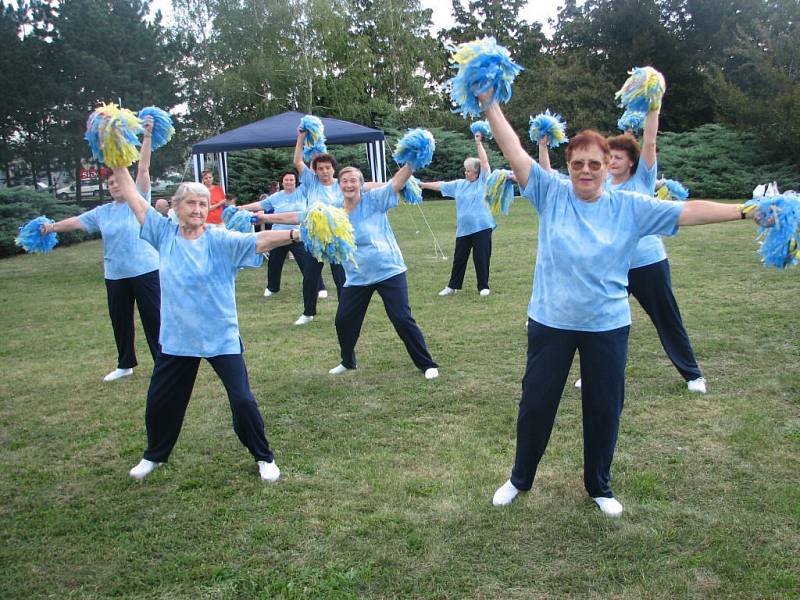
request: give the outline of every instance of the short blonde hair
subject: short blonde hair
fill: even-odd
[[[470,157],[464,160],[464,166],[465,168],[479,174],[481,169],[480,159],[474,157]]]
[[[359,177],[361,185],[365,184],[364,183],[364,178],[363,174],[359,168],[350,166],[344,168],[339,171],[339,179],[345,174],[350,173],[356,173]]]
[[[210,192],[202,183],[196,182],[185,182],[180,184],[172,198],[173,207],[177,206],[182,201],[189,195],[192,194],[198,196],[203,197],[210,202]]]

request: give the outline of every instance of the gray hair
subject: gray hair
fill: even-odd
[[[177,206],[182,201],[190,194],[203,197],[208,201],[210,201],[210,192],[206,186],[198,182],[185,182],[180,184],[172,198],[173,207]]]
[[[349,166],[344,168],[339,171],[339,179],[343,175],[347,173],[356,173],[359,177],[360,183],[363,187],[364,183],[364,178],[363,174],[359,168],[351,166]]]
[[[479,174],[481,169],[481,164],[479,159],[474,157],[470,157],[464,160],[464,166],[465,168]]]

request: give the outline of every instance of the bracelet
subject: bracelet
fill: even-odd
[[[293,233],[293,229],[290,229],[289,232],[289,240],[292,242],[294,242]]]
[[[745,220],[747,217],[747,216],[743,209],[744,209],[744,206],[741,204],[737,206],[740,213],[740,218],[741,220]]]

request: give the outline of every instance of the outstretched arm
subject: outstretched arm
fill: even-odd
[[[149,172],[152,152],[152,140],[153,120],[151,116],[145,117],[143,125],[145,130],[141,147],[140,158],[137,167],[136,187],[142,195],[146,195],[151,190],[150,170]]]
[[[398,192],[405,187],[413,172],[412,168],[409,164],[405,164],[394,175],[389,182],[395,192]]]
[[[549,136],[545,135],[538,143],[538,159],[539,164],[544,170],[548,172],[552,172],[552,169],[549,156]]]
[[[475,136],[475,140],[478,156],[480,163],[481,172],[488,174],[490,170],[490,165],[488,157],[482,142],[483,137],[481,133],[477,133]]]
[[[508,161],[522,189],[526,188],[530,171],[534,162],[532,158],[524,149],[519,139],[503,113],[498,103],[492,103],[485,110],[486,117],[490,124],[495,139],[503,154]],[[483,105],[491,101],[492,89],[478,97]]]
[[[742,205],[730,204],[699,200],[693,201],[686,201],[680,215],[679,221],[679,225],[701,225],[738,220],[743,219]],[[751,218],[753,213],[749,216],[744,213],[744,218]]]
[[[248,210],[253,212],[260,211],[264,210],[262,206],[260,201],[258,201],[236,207],[240,210]]]
[[[434,182],[420,182],[421,189],[425,189],[434,191],[441,192],[441,188],[442,182],[440,181],[436,181]]]
[[[640,157],[644,161],[645,165],[648,169],[652,168],[656,161],[656,141],[659,125],[659,110],[652,110],[647,113],[645,120],[643,138]]]
[[[303,158],[303,148],[307,132],[301,131],[298,127],[298,134],[296,144],[294,149],[293,162],[294,166],[298,173],[298,177],[302,174],[306,167]]]
[[[112,170],[120,188],[122,197],[125,199],[140,225],[144,225],[145,217],[150,206],[137,189],[131,176],[126,167],[115,167]]]
[[[262,212],[255,215],[257,219],[256,224],[261,224],[265,223],[274,224],[284,224],[295,225],[299,224],[299,212],[293,211],[292,212],[274,213],[270,214]]]
[[[55,233],[61,233],[78,230],[86,230],[86,228],[77,216],[73,216],[50,224],[41,225],[40,231],[42,234]]]
[[[299,230],[294,229],[290,230],[281,230],[277,231],[271,230],[263,231],[256,234],[256,253],[260,253],[267,252],[276,247],[289,245],[296,242],[300,241]]]

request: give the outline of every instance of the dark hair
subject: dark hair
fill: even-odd
[[[283,186],[283,179],[288,175],[292,175],[295,179],[295,186],[299,183],[298,179],[299,179],[297,171],[293,168],[292,168],[285,171],[280,175],[279,180],[281,189]]]
[[[337,164],[336,160],[332,155],[325,153],[321,153],[313,157],[311,163],[311,167],[312,171],[315,171],[317,166],[320,162],[326,162],[331,164],[334,170],[334,175],[337,170]]]
[[[207,169],[206,169],[201,172],[201,179],[207,173],[212,175],[213,178],[213,173],[211,170]]]
[[[587,128],[571,138],[566,149],[565,156],[568,163],[571,160],[572,154],[575,150],[589,148],[587,147],[596,146],[601,150],[605,158],[608,159],[610,152],[610,148],[606,138],[596,131]]]
[[[638,165],[638,161],[640,156],[640,147],[635,137],[628,133],[623,134],[608,138],[609,149],[622,151],[626,152],[632,163],[630,170],[630,173],[634,173]]]

